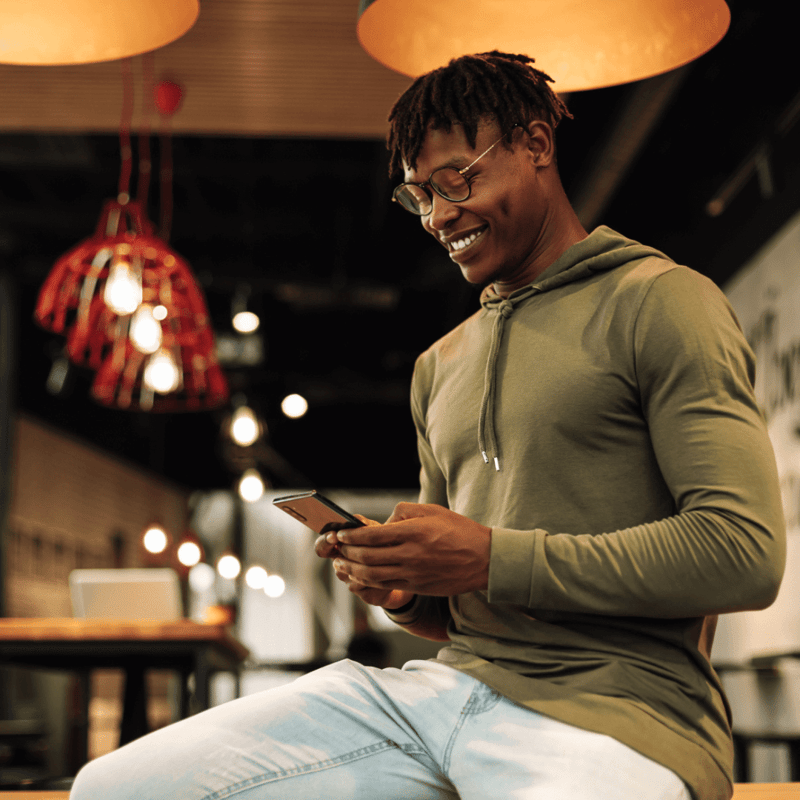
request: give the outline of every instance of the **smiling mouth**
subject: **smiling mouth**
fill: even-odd
[[[484,228],[461,239],[451,241],[446,243],[446,246],[450,254],[460,253],[470,247],[483,236],[487,228]]]

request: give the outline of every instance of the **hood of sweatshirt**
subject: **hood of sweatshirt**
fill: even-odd
[[[513,292],[507,297],[498,296],[491,285],[483,290],[480,301],[483,308],[495,316],[484,381],[484,389],[478,428],[479,448],[485,462],[494,464],[495,469],[499,471],[501,467],[494,421],[494,406],[497,377],[496,372],[497,360],[506,321],[511,318],[516,308],[531,297],[586,278],[596,273],[607,271],[635,260],[651,257],[672,261],[669,257],[657,250],[626,238],[607,227],[601,225],[585,238],[571,247],[537,277],[534,282]]]

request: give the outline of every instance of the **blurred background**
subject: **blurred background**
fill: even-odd
[[[376,615],[355,606],[311,557],[313,535],[271,507],[271,497],[302,489],[321,488],[348,509],[385,520],[397,501],[415,498],[418,464],[407,399],[417,355],[478,307],[477,293],[417,221],[389,201],[394,184],[384,143],[388,110],[411,80],[376,63],[358,46],[355,0],[202,0],[200,17],[184,37],[132,63],[127,96],[120,62],[54,67],[0,65],[0,448],[1,464],[0,617],[63,618],[74,614],[67,577],[74,568],[171,567],[180,575],[185,616],[208,623],[210,608],[223,609],[235,635],[250,649],[240,689],[251,692],[362,645],[361,656],[395,664],[438,648],[393,631]],[[656,78],[564,96],[572,115],[557,130],[562,181],[585,227],[607,225],[705,274],[726,290],[764,367],[759,388],[779,457],[790,529],[797,529],[798,501],[796,368],[800,342],[795,306],[800,198],[800,96],[794,27],[783,10],[756,0],[730,0],[731,29],[717,46],[694,62]],[[121,165],[120,130],[125,96],[135,100],[130,113],[133,188],[149,152],[153,164],[146,210],[154,222],[168,215],[168,245],[188,263],[204,295],[230,400],[209,411],[153,412],[108,407],[91,399],[93,371],[67,362],[64,338],[34,323],[37,296],[57,260],[93,233],[105,201],[117,197]],[[13,777],[69,774],[69,678],[8,671],[5,716],[48,731]],[[720,661],[740,666],[756,654],[800,652],[800,626],[791,582],[768,624],[739,622],[720,634]],[[90,757],[117,745],[120,719],[120,673],[98,671],[92,688]],[[758,675],[737,672],[744,718],[776,719],[759,694]],[[152,691],[150,724],[162,724],[175,714],[174,691],[165,677]],[[239,444],[231,438],[232,415],[246,405],[257,420],[255,440]],[[284,582],[273,597],[244,580],[253,565]],[[234,330],[232,316],[245,308],[261,320],[253,333]],[[202,575],[178,560],[178,547],[195,542]],[[263,486],[248,499],[238,491],[247,470],[258,470]],[[147,550],[144,534],[156,521],[164,530],[164,547]],[[784,733],[795,725],[793,688],[782,699]],[[216,568],[223,555],[236,556],[240,572],[225,578]],[[161,110],[153,104],[153,84],[171,92]],[[295,394],[306,402],[299,416],[283,403]],[[763,775],[789,774],[782,755]],[[236,691],[221,678],[217,701]]]
[[[261,317],[254,363],[228,363],[231,393],[244,393],[267,424],[269,443],[287,464],[263,464],[273,485],[297,485],[298,472],[316,486],[416,487],[416,447],[408,412],[408,384],[416,355],[478,307],[476,294],[464,285],[459,270],[413,218],[392,203],[384,140],[388,110],[410,80],[374,62],[357,44],[353,0],[325,0],[295,4],[266,0],[204,0],[198,22],[184,37],[154,53],[153,77],[183,86],[182,104],[166,124],[173,130],[174,199],[170,244],[191,266],[205,293],[217,335],[232,336],[231,308],[238,291]],[[570,94],[566,99],[574,118],[559,126],[559,161],[564,183],[587,228],[601,223],[657,248],[724,284],[791,214],[795,206],[796,76],[792,27],[755,0],[733,0],[731,29],[715,49],[678,71],[634,84]],[[192,489],[227,486],[236,472],[220,453],[219,432],[224,414],[120,413],[87,401],[90,375],[75,369],[58,395],[47,393],[47,378],[65,340],[39,330],[31,321],[36,296],[55,260],[93,232],[104,200],[116,196],[120,167],[119,132],[123,93],[119,62],[61,67],[0,66],[0,260],[18,288],[17,408]],[[151,219],[159,220],[159,136],[163,119],[152,111]],[[310,411],[299,421],[284,417],[280,401],[291,392],[306,396]],[[134,129],[143,122],[142,63],[136,58]],[[718,216],[709,216],[708,206],[735,177],[742,177]],[[753,152],[766,146],[771,158],[754,172]]]

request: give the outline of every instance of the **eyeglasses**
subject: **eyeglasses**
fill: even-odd
[[[420,183],[402,183],[395,188],[392,198],[393,202],[397,202],[408,211],[419,216],[426,216],[432,212],[432,195],[426,187],[430,188],[443,198],[452,202],[461,202],[467,200],[471,193],[471,187],[464,175],[471,168],[504,138],[505,133],[465,168],[459,170],[453,167],[443,167],[433,171],[426,182]]]

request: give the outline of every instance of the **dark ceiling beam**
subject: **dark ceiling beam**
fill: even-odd
[[[788,135],[800,119],[800,93],[798,93],[777,118],[769,135],[757,143],[751,152],[723,184],[706,206],[706,213],[713,217],[720,216],[733,201],[750,179],[754,176],[758,177],[759,186],[764,199],[772,199],[776,190],[772,173],[772,164],[773,152]]]
[[[690,65],[637,83],[633,85],[623,108],[617,116],[600,150],[592,162],[593,166],[575,191],[573,205],[582,225],[589,231],[597,225],[614,194],[669,106],[690,71]]]
[[[0,168],[6,170],[89,170],[99,168],[99,162],[86,135],[74,134],[50,134],[41,132],[30,134],[0,134]]]
[[[265,223],[254,227],[242,214],[229,211],[226,215],[211,211],[199,197],[191,205],[182,204],[177,213],[179,218],[173,222],[173,233],[180,233],[185,228],[190,229],[191,235],[197,237],[196,220],[213,220],[213,229],[209,233],[216,249],[225,250],[231,243],[241,248],[242,239],[277,241],[309,236],[309,222],[293,209],[264,212]],[[7,230],[14,240],[31,236],[44,235],[49,239],[65,239],[76,243],[92,234],[105,197],[98,193],[96,199],[96,215],[87,219],[86,206],[81,204],[65,205],[59,202],[21,203],[0,197],[0,230]],[[30,182],[31,192],[46,198],[50,191],[44,184]]]

